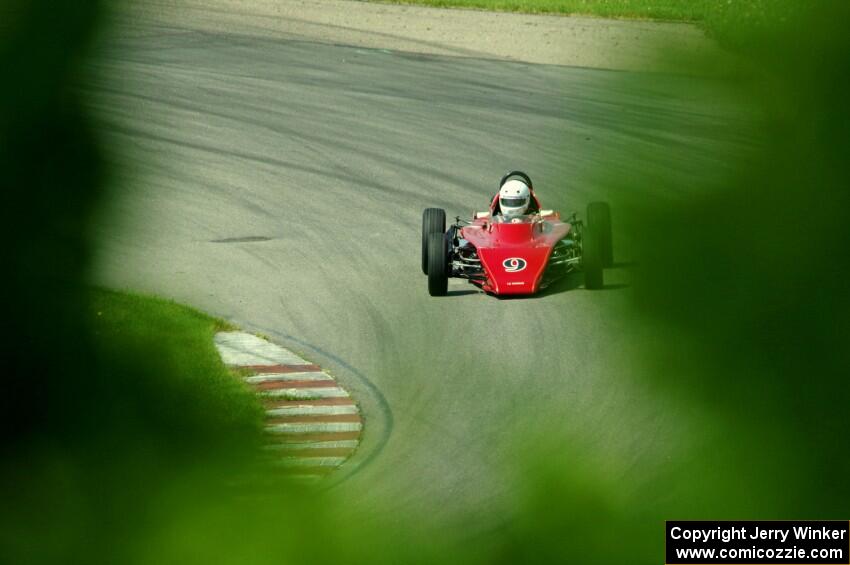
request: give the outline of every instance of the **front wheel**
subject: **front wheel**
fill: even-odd
[[[442,234],[446,228],[446,214],[443,209],[435,208],[428,208],[423,211],[422,226],[422,253],[421,258],[423,274],[428,274],[428,238],[431,234],[436,233]]]
[[[427,239],[428,289],[430,296],[445,296],[447,293],[448,275],[448,263],[446,237],[444,233],[430,233]]]

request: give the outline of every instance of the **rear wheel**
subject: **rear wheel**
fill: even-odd
[[[431,234],[436,233],[441,234],[445,232],[446,216],[444,209],[432,208],[428,208],[423,211],[422,228],[422,255],[421,257],[423,274],[428,274],[428,239]]]
[[[610,206],[604,202],[593,202],[587,206],[587,223],[597,234],[599,241],[601,259],[603,267],[608,268],[613,266],[613,248]]]
[[[602,240],[593,224],[588,223],[584,228],[582,234],[582,266],[584,273],[585,289],[599,289],[603,287],[603,261],[601,244]]]
[[[444,296],[447,294],[448,272],[448,263],[446,239],[445,234],[441,233],[430,233],[427,239],[428,285],[429,294],[432,296]]]

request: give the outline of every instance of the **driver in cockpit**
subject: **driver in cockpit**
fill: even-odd
[[[493,216],[501,215],[503,219],[509,221],[513,218],[528,214],[534,214],[539,212],[539,204],[529,185],[524,180],[516,178],[510,178],[502,183],[496,200],[494,198],[493,208],[492,212]]]

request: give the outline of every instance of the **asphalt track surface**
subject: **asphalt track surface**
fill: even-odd
[[[587,459],[625,489],[639,489],[683,444],[684,415],[633,379],[639,349],[629,315],[633,264],[628,236],[614,219],[617,268],[607,271],[604,291],[585,291],[579,278],[536,298],[503,300],[482,294],[463,281],[451,283],[448,298],[429,298],[419,264],[421,211],[428,206],[444,207],[452,217],[484,208],[503,172],[517,167],[531,174],[544,207],[581,211],[590,200],[616,200],[623,195],[600,179],[610,174],[628,177],[646,169],[648,159],[687,186],[688,163],[723,165],[725,152],[736,149],[723,132],[734,130],[734,120],[694,78],[648,75],[637,87],[626,73],[479,59],[429,56],[148,25],[112,40],[87,85],[111,154],[123,164],[114,197],[98,222],[98,282],[170,296],[263,333],[331,370],[361,402],[366,421],[363,446],[332,484],[359,517],[403,511],[440,530],[466,536],[509,520],[525,487],[524,477],[542,464]],[[655,198],[654,187],[636,182],[633,190]],[[525,459],[530,446],[544,457]]]

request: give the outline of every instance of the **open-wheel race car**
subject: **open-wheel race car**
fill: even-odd
[[[583,271],[585,289],[598,289],[603,287],[603,269],[613,264],[610,208],[606,202],[594,202],[588,205],[584,222],[574,213],[564,220],[557,211],[542,209],[534,193],[531,179],[522,171],[512,171],[500,179],[500,190],[491,201],[489,211],[475,213],[470,221],[459,218],[446,229],[446,215],[444,209],[430,208],[424,209],[422,225],[422,272],[428,276],[428,292],[433,296],[447,295],[449,277],[466,279],[487,293],[498,295],[528,295],[533,294],[571,273]]]

